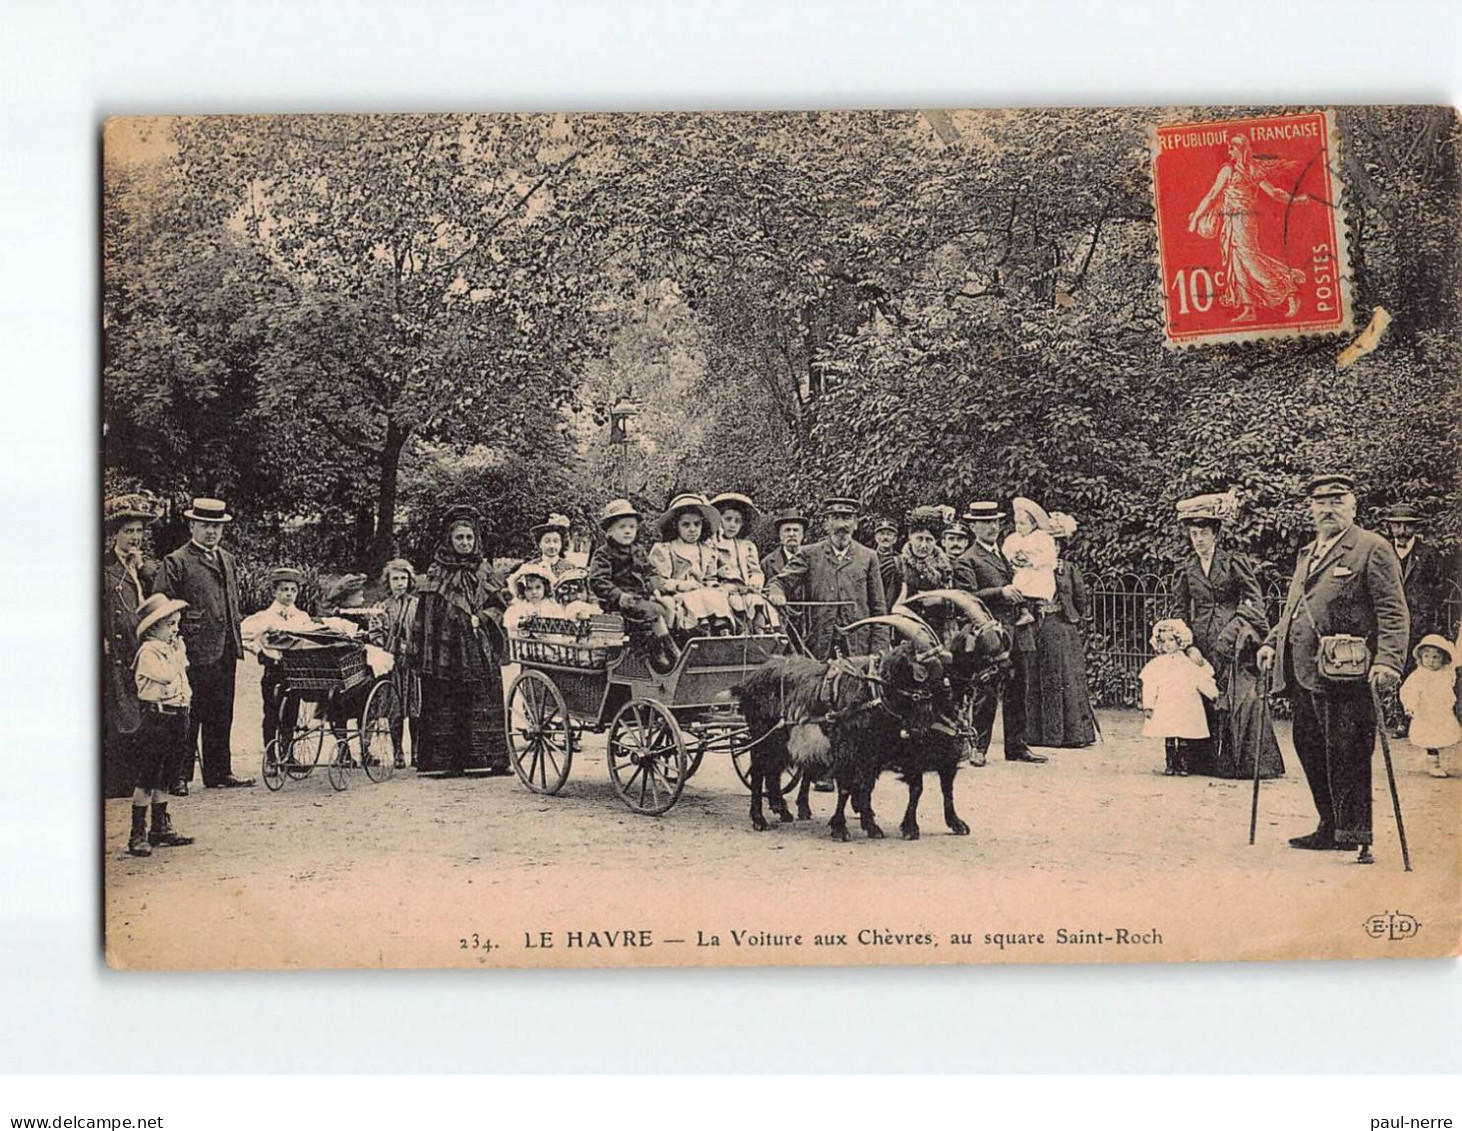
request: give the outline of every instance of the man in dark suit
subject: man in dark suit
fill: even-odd
[[[1025,600],[1012,583],[1013,567],[998,548],[1000,521],[1005,515],[996,502],[973,502],[962,518],[973,534],[973,544],[953,562],[953,585],[979,597],[1012,635],[1011,669],[998,685],[989,685],[976,700],[973,721],[975,732],[971,763],[984,766],[992,736],[997,701],[1002,703],[1005,759],[1013,762],[1043,763],[1048,757],[1032,752],[1025,742],[1026,723],[1024,697],[1027,664],[1033,662],[1035,639],[1031,624],[1016,626]]]
[[[1282,614],[1256,658],[1261,671],[1273,671],[1272,689],[1289,693],[1293,710],[1293,742],[1308,780],[1320,823],[1314,832],[1290,839],[1293,847],[1312,850],[1358,850],[1357,863],[1372,863],[1372,763],[1376,722],[1370,684],[1383,693],[1398,683],[1408,644],[1409,620],[1398,557],[1384,539],[1355,525],[1356,503],[1353,480],[1346,475],[1326,475],[1310,480],[1307,492],[1316,539],[1301,549]],[[1331,682],[1320,676],[1316,659],[1321,636],[1344,634],[1365,638],[1373,657],[1367,681]]]
[[[859,501],[845,497],[832,497],[825,502],[827,538],[801,548],[774,577],[768,567],[768,599],[776,606],[786,605],[790,591],[801,589],[815,606],[810,610],[807,645],[815,657],[828,660],[841,641],[847,654],[868,654],[887,647],[889,631],[882,625],[865,626],[844,638],[836,628],[868,617],[886,614],[887,606],[876,553],[853,539],[859,511]]]
[[[1445,605],[1448,570],[1442,555],[1417,535],[1423,520],[1418,508],[1408,504],[1397,504],[1381,514],[1379,519],[1401,564],[1402,577],[1411,623],[1406,661],[1401,675],[1408,676],[1415,666],[1413,650],[1423,636],[1433,632],[1452,639],[1455,627],[1447,622]],[[1404,738],[1408,729],[1406,716],[1397,696],[1388,696],[1385,704],[1392,735]]]
[[[795,508],[777,515],[772,521],[778,545],[761,560],[764,577],[768,583],[783,572],[804,543],[807,530],[807,518]],[[794,606],[782,609],[783,616],[801,638],[805,639],[808,634],[809,619],[804,608]],[[805,586],[790,579],[783,586],[785,599],[793,603],[806,600]]]
[[[157,591],[189,603],[180,624],[188,658],[188,675],[193,694],[188,737],[189,754],[174,792],[184,796],[192,776],[193,760],[201,735],[203,778],[205,788],[253,786],[253,778],[238,778],[232,773],[230,739],[233,718],[236,664],[243,654],[240,630],[240,605],[234,556],[219,547],[225,524],[233,520],[221,499],[196,498],[184,517],[189,521],[191,541],[165,557],[156,582]]]

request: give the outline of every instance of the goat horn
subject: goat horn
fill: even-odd
[[[928,647],[939,647],[939,640],[922,621],[910,616],[897,614],[885,614],[865,618],[848,625],[839,627],[838,631],[846,635],[858,628],[869,625],[887,625],[905,639],[910,639]]]
[[[962,590],[948,588],[924,591],[906,599],[902,604],[929,604],[942,601],[954,605],[975,625],[984,625],[995,619],[984,602],[971,594]]]

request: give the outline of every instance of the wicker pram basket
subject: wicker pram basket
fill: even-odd
[[[281,649],[280,656],[285,678],[285,691],[291,693],[314,692],[347,692],[372,679],[363,645],[348,641],[325,643],[301,642],[297,636],[295,646]]]
[[[510,637],[510,651],[512,660],[519,663],[540,664],[589,669],[603,669],[614,659],[626,642],[623,617],[613,614],[600,614],[583,621],[542,617],[527,617],[519,625],[516,634]]]

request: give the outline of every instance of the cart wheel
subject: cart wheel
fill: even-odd
[[[324,729],[315,713],[319,708],[313,703],[298,703],[294,719],[288,719],[288,698],[281,701],[278,740],[280,747],[280,761],[287,776],[295,780],[306,778],[318,764],[324,746]]]
[[[506,715],[506,737],[512,764],[522,783],[535,793],[555,796],[568,780],[573,754],[573,736],[565,700],[553,680],[540,671],[530,668],[522,671],[509,688]]]
[[[749,741],[749,732],[743,731],[736,736],[737,740],[730,750],[734,768],[743,786],[750,790],[751,786],[750,772],[751,752],[744,744]],[[796,790],[800,784],[802,776],[802,766],[795,764],[785,766],[779,775],[777,788],[781,796],[785,796]]]
[[[661,815],[673,807],[682,792],[687,775],[688,756],[679,725],[671,712],[654,699],[628,701],[616,714],[609,730],[606,755],[611,783],[620,797],[630,808],[648,815]]]
[[[337,738],[334,753],[328,765],[328,776],[332,788],[337,791],[343,791],[348,788],[355,763],[347,739]]]
[[[281,750],[278,737],[268,743],[264,752],[262,764],[262,778],[269,791],[275,792],[281,789],[287,779],[285,760],[288,754]]]
[[[394,772],[394,761],[390,729],[392,719],[399,711],[399,696],[393,683],[388,679],[380,679],[372,689],[362,710],[359,746],[363,768],[371,781],[379,783],[391,778]]]

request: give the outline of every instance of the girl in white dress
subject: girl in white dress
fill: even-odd
[[[1007,536],[1002,545],[1002,553],[1013,568],[1012,584],[1028,602],[1017,619],[1017,625],[1029,624],[1035,619],[1028,605],[1054,601],[1056,590],[1056,567],[1058,560],[1056,545],[1050,533],[1050,518],[1042,507],[1030,499],[1018,497],[1011,502],[1016,531]]]
[[[1143,695],[1142,704],[1146,719],[1142,732],[1146,736],[1164,738],[1166,759],[1163,774],[1167,776],[1187,776],[1188,772],[1183,740],[1209,738],[1209,730],[1202,698],[1217,699],[1218,693],[1214,670],[1192,644],[1192,631],[1180,618],[1158,620],[1152,631],[1150,644],[1158,654],[1144,666],[1140,674]]]
[[[675,623],[688,634],[728,636],[733,630],[731,608],[719,581],[720,558],[713,542],[720,529],[720,515],[701,495],[683,494],[673,499],[657,523],[662,540],[652,547],[648,558],[662,581],[662,591],[657,596],[673,611]]]
[[[1441,763],[1440,750],[1462,740],[1462,730],[1456,717],[1456,651],[1454,646],[1440,635],[1430,634],[1422,639],[1412,652],[1419,666],[1405,679],[1400,691],[1400,701],[1411,721],[1407,737],[1411,745],[1426,751],[1431,777],[1444,778],[1450,776]]]

